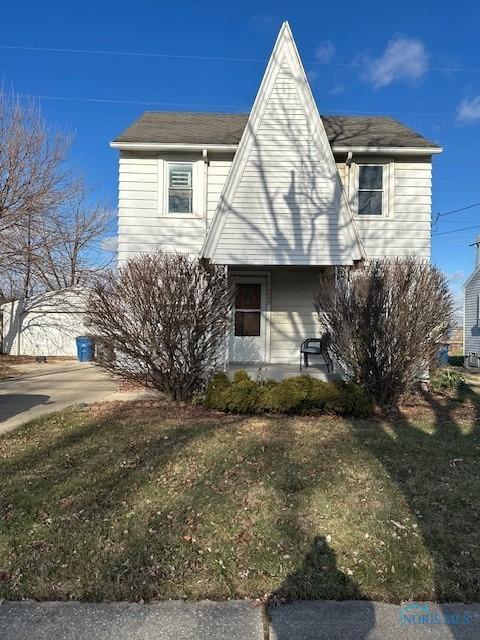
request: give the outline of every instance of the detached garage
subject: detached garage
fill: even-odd
[[[86,334],[85,319],[85,313],[86,301],[88,293],[83,287],[73,287],[68,289],[50,292],[27,299],[4,304],[0,307],[1,353],[12,355],[54,356],[76,356],[76,346],[75,337]]]

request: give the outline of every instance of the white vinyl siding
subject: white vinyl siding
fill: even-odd
[[[307,337],[320,337],[321,333],[316,313],[313,304],[313,296],[318,287],[318,281],[321,270],[317,268],[303,268],[297,267],[272,270],[271,279],[270,343],[270,363],[298,364],[300,345]]]
[[[197,157],[194,163],[197,173],[197,185],[194,172],[193,189],[194,210],[192,214],[179,214],[167,213],[167,168],[169,158],[141,152],[121,152],[119,164],[119,185],[118,252],[119,264],[139,253],[156,250],[176,251],[195,254],[200,251],[205,237],[207,221],[205,214],[211,219],[217,204],[231,164],[231,155],[212,159],[206,171],[203,160]],[[208,184],[206,190],[204,177],[208,170]]]
[[[355,216],[356,225],[369,258],[376,258],[415,255],[429,260],[431,249],[431,183],[432,175],[430,158],[417,159],[407,157],[388,162],[389,185],[388,210],[384,216]],[[355,192],[356,184],[355,164],[349,169],[339,164],[339,171],[350,198],[352,210],[355,211]],[[363,161],[358,159],[359,164]]]
[[[297,80],[287,62],[284,62],[278,73],[253,139],[239,183],[227,207],[224,226],[220,229],[213,260],[217,263],[263,265],[312,265],[349,264],[352,260],[352,238],[345,230],[345,223],[340,219],[341,195],[337,171],[331,157],[325,132],[319,142],[313,139],[312,123],[307,120],[305,108],[297,87]]]
[[[471,278],[464,288],[464,335],[465,355],[471,352],[480,353],[480,325],[478,316],[479,312],[480,280],[480,270],[478,270]]]
[[[319,254],[326,260],[342,262],[342,254],[336,219],[333,218],[329,200],[325,199],[325,210],[313,217],[306,215],[309,210],[309,195],[307,190],[283,193],[282,178],[290,185],[292,166],[298,166],[298,159],[291,164],[284,157],[287,153],[280,144],[278,161],[273,162],[262,155],[263,166],[246,167],[247,183],[238,194],[236,206],[242,214],[229,221],[230,230],[225,234],[224,253],[237,252],[239,239],[246,238],[240,255],[246,264],[267,264],[273,259],[284,264],[310,264],[308,252],[313,243],[311,263],[315,264]],[[198,254],[204,241],[207,226],[212,220],[231,166],[232,156],[218,154],[212,157],[206,170],[208,177],[206,192],[204,183],[201,189],[208,220],[202,215],[177,216],[170,214],[163,215],[164,191],[161,177],[165,175],[164,159],[136,152],[122,152],[120,159],[119,184],[119,239],[118,252],[120,264],[131,256],[145,251],[159,249]],[[431,164],[429,159],[397,158],[394,163],[392,195],[389,216],[376,219],[355,216],[356,225],[369,257],[417,255],[430,258],[431,189]],[[348,193],[348,169],[340,161],[337,166]],[[258,250],[258,236],[264,241],[269,251]],[[255,223],[249,223],[248,212],[255,214]],[[294,225],[291,220],[297,212],[301,214]],[[320,184],[316,193],[323,193]],[[274,205],[275,217],[270,214]],[[268,189],[263,188],[268,178]]]
[[[224,186],[232,164],[232,157],[227,158],[221,158],[215,157],[210,160],[208,167],[207,205],[207,216],[210,223],[213,218]]]

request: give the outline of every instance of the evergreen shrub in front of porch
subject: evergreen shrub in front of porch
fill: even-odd
[[[236,372],[232,382],[225,373],[217,373],[208,386],[205,398],[205,405],[210,408],[231,413],[246,414],[278,413],[292,415],[309,415],[332,414],[347,416],[366,417],[371,413],[372,407],[371,403],[359,386],[341,381],[327,382],[315,379],[305,375],[287,378],[280,382],[272,380],[252,380],[244,370]]]

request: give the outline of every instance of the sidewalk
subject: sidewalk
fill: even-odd
[[[115,603],[110,604],[7,602],[0,606],[0,637],[5,640],[114,640],[385,640],[471,640],[480,638],[480,604],[413,605],[419,609],[406,609],[396,605],[364,601],[342,602],[299,602],[270,608],[267,615],[264,608],[247,601],[212,602],[208,601],[196,602],[171,601],[151,604]],[[405,615],[410,615],[410,622],[405,622]]]

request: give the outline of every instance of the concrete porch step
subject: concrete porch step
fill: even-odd
[[[325,381],[332,381],[342,379],[338,371],[328,372],[326,365],[314,364],[308,367],[302,367],[301,371],[299,365],[287,364],[251,363],[230,363],[227,367],[227,373],[231,378],[237,370],[245,370],[252,379],[272,379],[280,381],[286,378],[302,375],[308,375],[314,378]]]

